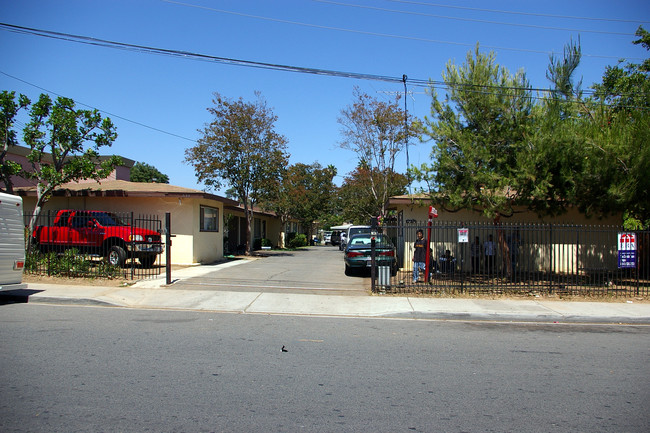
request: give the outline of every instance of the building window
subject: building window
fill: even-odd
[[[253,238],[258,240],[261,236],[261,222],[259,218],[254,218],[253,223]]]
[[[217,208],[208,207],[206,206],[200,206],[200,231],[218,232],[219,228],[218,223],[218,217],[219,213]]]

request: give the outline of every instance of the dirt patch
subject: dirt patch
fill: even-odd
[[[129,286],[139,281],[123,278],[105,278],[77,277],[75,278],[59,276],[50,276],[37,274],[23,273],[23,283],[44,284],[55,284],[75,286],[93,286],[122,287]],[[177,265],[172,265],[172,275],[175,270],[183,269],[191,266]],[[164,267],[161,271],[162,276],[165,272]]]
[[[534,293],[526,294],[504,293],[463,293],[444,291],[431,293],[405,292],[373,294],[373,296],[381,296],[434,298],[447,298],[489,300],[530,300],[547,301],[570,302],[601,302],[624,303],[636,303],[645,304],[650,303],[650,298],[639,296],[632,296],[628,297],[618,296],[586,296],[570,295],[542,294]]]
[[[77,286],[101,286],[116,287],[127,286],[135,283],[135,280],[130,280],[115,278],[117,279],[93,278],[85,278],[81,277],[77,278],[29,274],[23,274],[23,283],[44,284],[55,284]]]

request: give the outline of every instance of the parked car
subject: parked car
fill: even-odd
[[[332,231],[325,231],[323,234],[323,241],[326,245],[329,244],[330,244],[331,240]]]
[[[330,236],[330,241],[331,245],[340,245],[341,241],[341,231],[335,230],[334,232],[333,230]]]
[[[370,233],[370,226],[364,225],[353,225],[348,228],[345,233],[345,238],[342,237],[341,242],[341,250],[344,250],[346,248],[347,240],[351,238],[352,236],[363,233]]]
[[[346,232],[344,231],[342,231],[340,235],[339,249],[341,252],[344,248],[346,243],[347,238],[346,237]]]
[[[344,259],[345,263],[345,275],[351,275],[354,270],[370,269],[371,265],[371,247],[372,237],[370,233],[363,233],[352,236],[349,240],[345,249]],[[376,266],[389,266],[391,270],[391,275],[395,276],[398,270],[396,253],[396,249],[389,237],[383,234],[379,234],[374,236],[376,242],[375,247],[375,258]]]

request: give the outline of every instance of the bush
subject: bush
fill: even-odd
[[[254,240],[253,249],[258,250],[262,248],[260,247],[272,247],[272,244],[270,240],[265,238],[261,238],[263,239],[256,239]]]
[[[105,261],[97,262],[90,261],[87,256],[80,254],[78,250],[74,249],[65,250],[62,255],[55,252],[42,253],[36,249],[31,249],[26,256],[25,272],[36,274],[46,274],[51,276],[105,278],[115,278],[119,276],[121,272],[119,267],[111,265]]]
[[[308,243],[306,235],[302,234],[297,234],[296,236],[292,238],[289,242],[289,247],[292,248],[296,248],[303,247],[308,245]]]

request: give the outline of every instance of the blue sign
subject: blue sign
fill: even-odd
[[[618,251],[618,268],[636,268],[636,253],[635,249],[630,251]]]

